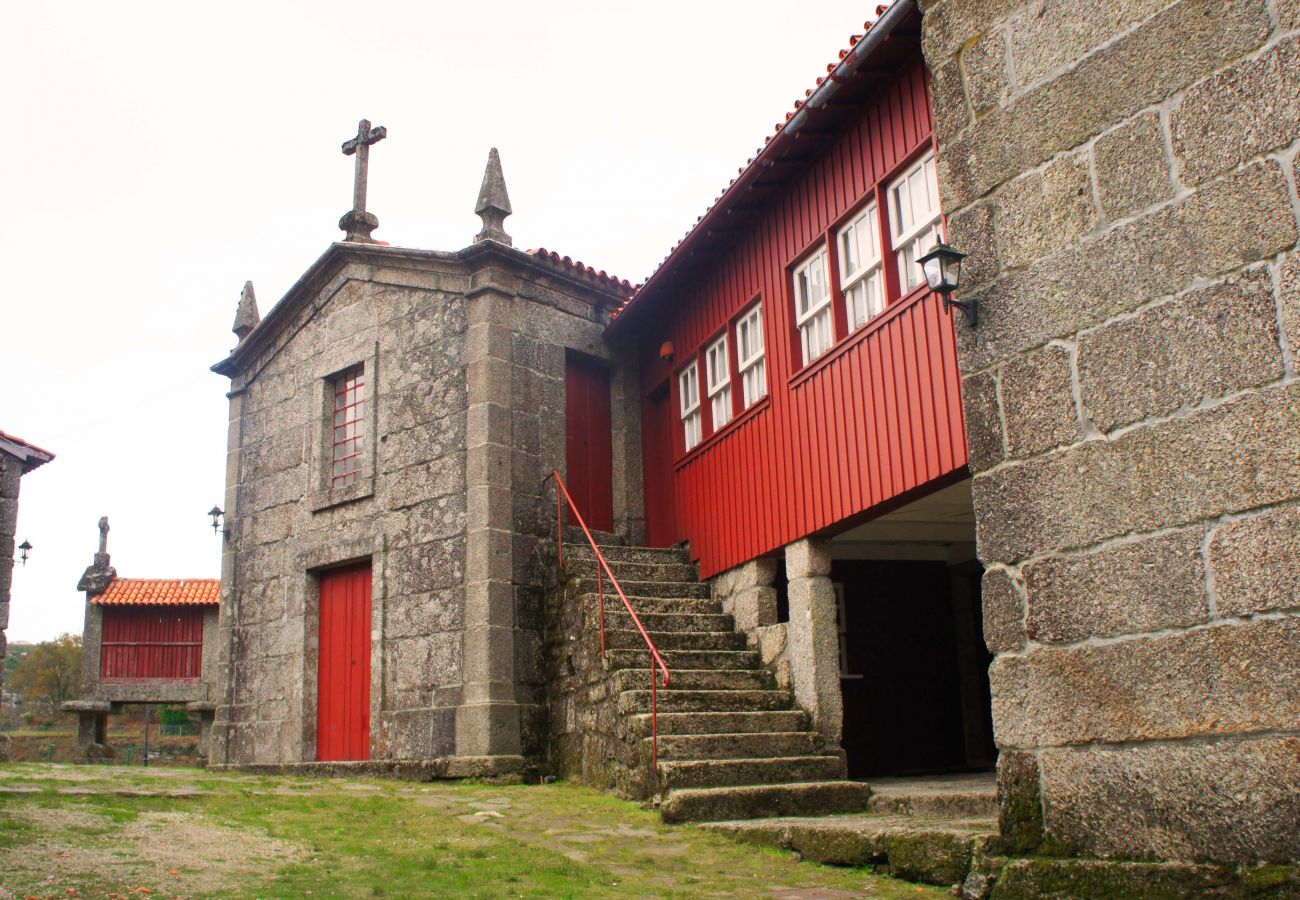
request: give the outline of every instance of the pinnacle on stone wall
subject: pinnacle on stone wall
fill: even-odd
[[[107,548],[107,538],[109,530],[108,517],[100,517],[98,525],[100,534],[98,550],[91,565],[87,567],[77,585],[77,590],[86,592],[91,597],[101,594],[107,589],[108,585],[116,576],[116,571],[111,565],[111,560]]]
[[[483,222],[483,227],[475,238],[475,243],[487,240],[497,241],[512,247],[512,239],[503,229],[504,218],[512,214],[512,210],[497,149],[493,147],[490,151],[475,210]]]
[[[246,281],[241,293],[232,330],[241,343],[247,336],[260,322],[260,318],[252,281]]]

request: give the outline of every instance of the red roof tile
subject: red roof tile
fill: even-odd
[[[598,270],[579,261],[544,248],[527,250],[528,255],[548,260],[572,271],[603,282],[607,285],[620,289],[624,292],[629,293],[635,291],[637,286],[625,279],[621,279],[602,270]]]
[[[104,593],[94,598],[92,602],[101,605],[219,605],[220,579],[158,579],[114,578]]]

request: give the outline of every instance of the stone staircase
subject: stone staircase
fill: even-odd
[[[807,713],[798,708],[790,691],[778,690],[758,657],[696,573],[683,550],[627,547],[618,536],[600,533],[594,535],[613,571],[672,673],[671,687],[658,692],[658,767],[649,789],[658,792],[663,820],[673,822],[861,812],[868,808],[869,786],[847,781],[841,751],[826,749]],[[605,671],[624,733],[640,744],[639,758],[647,768],[651,758],[651,692],[649,688],[650,655],[629,614],[607,580],[605,598],[608,656]],[[565,546],[567,597],[580,605],[588,635],[600,634],[594,554],[581,532],[570,531]]]

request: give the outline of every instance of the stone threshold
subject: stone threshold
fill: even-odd
[[[461,779],[479,779],[500,783],[519,783],[538,780],[537,764],[518,754],[495,756],[445,757],[429,759],[345,761],[310,761],[287,763],[208,765],[208,770],[319,777],[368,777],[420,782]]]
[[[1176,900],[1199,897],[1224,899],[1281,900],[1300,897],[1300,867],[1291,864],[1238,867],[1184,862],[1142,862],[1072,858],[998,856],[999,839],[994,819],[873,814],[703,823],[698,827],[748,843],[798,852],[806,860],[840,866],[879,867],[892,876],[918,882],[953,886],[953,894],[966,900],[1029,900],[1033,898],[1104,898],[1144,900]]]

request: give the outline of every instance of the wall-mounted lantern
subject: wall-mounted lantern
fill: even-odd
[[[20,552],[20,560],[24,567],[33,547],[28,540],[24,540],[19,546],[18,548]]]
[[[978,326],[978,300],[974,298],[967,300],[953,300],[951,294],[960,287],[962,260],[968,255],[944,243],[939,242],[926,254],[918,259],[923,268],[929,288],[942,295],[946,308],[957,307],[963,310],[967,323],[972,326]]]
[[[207,514],[211,517],[211,523],[214,535],[220,531],[227,540],[229,537],[229,529],[222,527],[222,521],[225,514],[223,510],[218,506],[215,505]]]

